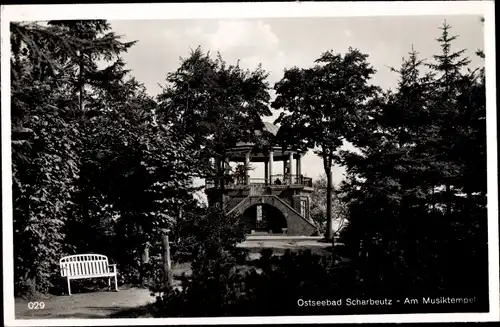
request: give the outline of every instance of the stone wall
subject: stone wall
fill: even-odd
[[[281,187],[272,186],[250,187],[232,188],[225,190],[225,207],[227,211],[232,211],[237,210],[241,215],[250,207],[259,203],[266,203],[272,205],[281,211],[286,218],[288,227],[287,232],[290,235],[312,235],[316,232],[316,228],[310,220],[309,213],[309,195],[310,191],[303,188],[296,188],[287,186]],[[219,190],[215,189],[210,189],[205,191],[210,205],[218,201]],[[301,200],[306,198],[306,213],[304,218],[301,214]]]
[[[315,226],[298,212],[284,201],[276,196],[270,195],[267,196],[254,196],[245,198],[245,199],[233,209],[240,213],[238,214],[243,214],[248,208],[261,203],[269,204],[280,210],[287,222],[287,235],[300,235],[309,236],[318,232]]]

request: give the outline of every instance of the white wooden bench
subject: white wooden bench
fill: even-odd
[[[61,276],[67,278],[68,292],[71,296],[70,281],[72,279],[84,279],[91,278],[108,277],[108,286],[111,287],[111,277],[115,277],[115,290],[118,291],[117,280],[117,273],[116,264],[109,264],[107,256],[96,254],[82,254],[78,255],[73,255],[64,257],[60,259]]]

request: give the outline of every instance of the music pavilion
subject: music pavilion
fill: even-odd
[[[301,169],[301,158],[306,153],[295,150],[284,150],[279,146],[268,146],[257,152],[255,143],[247,143],[239,142],[237,146],[229,151],[229,155],[226,159],[227,167],[232,163],[237,163],[244,167],[243,173],[232,180],[225,183],[224,190],[221,189],[219,183],[207,180],[205,191],[207,195],[209,205],[215,205],[219,200],[223,191],[224,206],[229,213],[236,213],[242,215],[251,225],[252,233],[259,234],[275,234],[301,236],[319,235],[317,230],[310,217],[310,195],[313,191],[311,178],[303,177]],[[271,138],[277,135],[279,128],[273,124],[265,122],[262,129],[256,132],[256,136]],[[252,163],[264,163],[264,176],[260,178],[250,178],[249,169]],[[283,174],[274,174],[275,169],[283,164]]]

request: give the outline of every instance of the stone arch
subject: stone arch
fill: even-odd
[[[244,210],[242,215],[244,220],[251,230],[270,232],[274,234],[279,234],[283,233],[283,229],[288,229],[288,223],[285,216],[281,210],[274,206],[267,203],[256,203],[249,206]],[[262,219],[259,224],[257,213],[259,206],[262,211]]]
[[[310,222],[303,217],[285,202],[276,196],[269,195],[267,196],[249,196],[237,205],[231,212],[236,212],[242,216],[248,208],[258,204],[267,204],[272,206],[281,212],[286,219],[287,233],[291,235],[312,235],[317,232],[317,228]]]

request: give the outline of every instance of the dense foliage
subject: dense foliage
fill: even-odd
[[[464,69],[468,62],[462,51],[451,53],[449,27],[445,23],[439,40],[443,50],[429,63],[418,58],[418,53],[412,50],[399,69],[391,69],[400,76],[398,88],[382,92],[367,85],[368,96],[359,95],[358,88],[369,84],[370,70],[353,85],[339,79],[337,89],[324,87],[335,95],[320,91],[327,80],[314,76],[326,74],[320,65],[310,69],[294,68],[285,72],[285,78],[277,85],[278,97],[274,105],[285,108],[291,113],[280,118],[283,128],[280,140],[285,147],[302,142],[305,147],[319,146],[317,153],[328,163],[329,158],[346,166],[347,177],[335,194],[347,211],[348,224],[341,232],[342,248],[336,245],[331,256],[319,256],[308,253],[287,253],[281,257],[271,257],[269,251],[264,251],[260,260],[252,265],[243,267],[233,265],[223,270],[217,268],[227,260],[223,257],[213,266],[220,278],[212,283],[205,283],[202,278],[190,280],[185,290],[163,298],[158,315],[163,316],[276,315],[282,314],[353,313],[357,308],[298,308],[297,299],[388,298],[392,300],[423,296],[477,296],[476,308],[485,309],[488,285],[485,142],[485,107],[484,70],[472,71]],[[337,56],[335,73],[349,80],[350,75],[342,75],[342,56]],[[421,309],[395,306],[391,312],[414,312]],[[348,141],[356,147],[356,151],[341,150],[342,141]],[[323,212],[321,202],[317,200],[312,209]],[[316,186],[317,191],[324,191],[328,182]],[[352,98],[338,95],[356,93]],[[360,55],[365,65],[369,57]],[[463,305],[451,310],[467,310]],[[368,313],[370,308],[364,307],[361,312]],[[205,302],[207,295],[215,300]],[[212,276],[213,271],[201,275]],[[385,309],[378,306],[377,313]]]
[[[256,137],[254,131],[262,127],[262,117],[272,115],[268,106],[270,97],[268,91],[269,87],[266,79],[268,74],[259,67],[252,71],[243,69],[238,65],[228,65],[219,54],[214,59],[199,47],[191,53],[190,57],[182,59],[180,68],[175,72],[168,74],[163,92],[158,96],[158,102],[161,119],[167,126],[171,126],[179,135],[193,137],[193,155],[200,159],[198,165],[204,172],[199,176],[217,181],[221,188],[221,196],[224,192],[225,180],[231,177],[232,173],[226,164],[225,160],[228,154],[228,149],[235,147],[238,142],[246,142],[255,141]],[[217,202],[223,202],[222,196]]]
[[[395,283],[407,286],[407,293],[426,294],[471,294],[487,286],[487,226],[486,203],[486,142],[484,72],[464,70],[469,61],[463,56],[464,50],[451,53],[450,46],[454,38],[449,35],[449,26],[444,24],[439,42],[442,50],[429,64],[420,59],[414,50],[398,70],[394,69],[399,75],[399,84],[395,92],[387,92],[379,102],[371,120],[355,142],[362,154],[342,153],[350,177],[343,187],[350,201],[349,216],[350,223],[344,234],[345,243],[368,285],[383,289]],[[477,267],[474,271],[468,271],[467,266]],[[428,68],[428,73],[422,74],[423,68]]]
[[[123,282],[133,282],[138,280],[141,254],[145,248],[159,241],[159,229],[171,227],[173,219],[184,206],[192,205],[192,191],[191,180],[197,169],[190,151],[192,138],[182,137],[156,119],[156,104],[140,83],[129,77],[119,54],[134,44],[120,41],[106,21],[58,21],[45,24],[13,23],[11,27],[12,43],[12,140],[15,264],[16,294],[47,292],[57,279],[59,259],[65,254],[98,253],[108,255],[112,261],[119,263]],[[107,65],[101,69],[103,60]]]
[[[486,145],[485,70],[469,71],[465,50],[453,52],[449,26],[445,24],[438,40],[442,51],[426,62],[413,48],[400,67],[391,69],[399,78],[397,89],[381,91],[369,81],[374,72],[367,55],[353,48],[343,55],[327,50],[311,69],[293,68],[285,71],[283,79],[275,85],[277,96],[272,107],[285,109],[277,142],[284,147],[311,149],[324,160],[325,177],[315,182],[311,214],[330,240],[334,234],[333,218],[347,220],[340,234],[342,247],[336,246],[326,255],[287,252],[279,258],[264,250],[259,260],[249,263],[246,252],[235,246],[244,239],[245,227],[240,218],[229,214],[212,199],[210,207],[200,206],[193,196],[200,188],[192,186],[195,178],[218,180],[223,195],[225,182],[233,173],[225,163],[228,150],[240,141],[255,141],[255,130],[262,126],[262,117],[270,115],[267,73],[260,67],[250,71],[224,62],[220,55],[213,58],[199,48],[181,61],[178,71],[168,73],[163,92],[155,99],[148,95],[144,86],[130,76],[120,55],[134,44],[117,38],[106,21],[61,21],[44,24],[14,23],[11,28],[13,215],[16,295],[49,291],[57,279],[59,258],[68,254],[95,252],[104,254],[119,265],[121,283],[141,283],[151,277],[151,289],[159,293],[156,310],[158,316],[266,315],[328,313],[318,309],[298,310],[296,299],[361,297],[450,296],[482,296],[487,284]],[[182,288],[163,287],[160,233],[169,228],[173,261],[190,263],[191,275],[182,277]],[[334,163],[345,166],[347,179],[334,189],[330,170]],[[354,146],[357,151],[341,150],[346,142]]]

